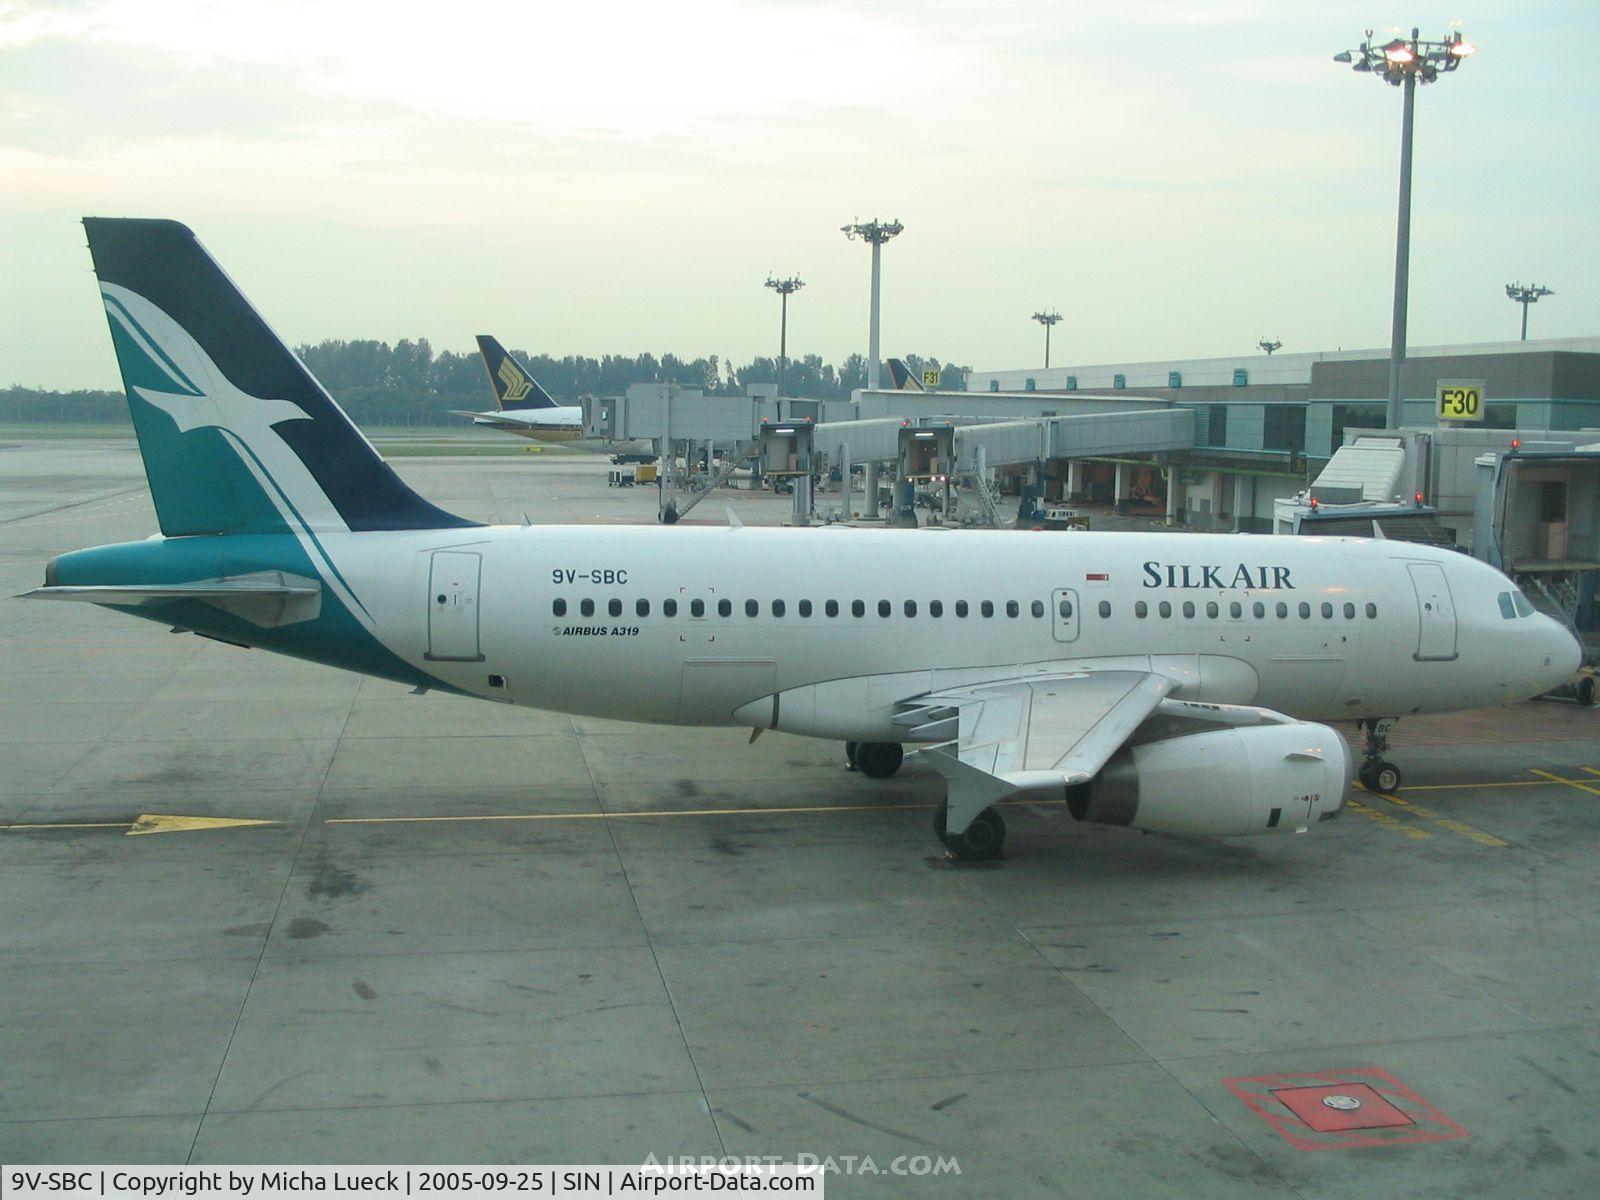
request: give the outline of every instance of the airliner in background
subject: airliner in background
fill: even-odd
[[[924,391],[923,385],[911,370],[904,360],[891,357],[886,362],[893,390]]]
[[[470,417],[473,423],[548,442],[568,442],[582,439],[584,431],[582,407],[578,405],[561,405],[550,396],[515,358],[491,335],[480,334],[475,337],[498,403],[495,412],[451,411],[453,415]]]
[[[662,724],[738,726],[840,740],[865,776],[892,775],[910,745],[948,780],[936,832],[958,859],[996,858],[1006,833],[996,803],[1021,792],[1054,794],[1075,820],[1182,834],[1242,835],[1305,830],[1340,813],[1350,785],[1352,755],[1329,718],[1371,721],[1363,776],[1388,789],[1399,783],[1379,733],[1393,717],[1509,703],[1545,691],[1577,669],[1579,645],[1493,568],[1454,552],[1396,541],[1160,533],[931,533],[903,530],[482,525],[440,510],[405,485],[180,223],[87,218],[85,227],[161,529],[151,539],[59,554],[30,598],[93,602],[204,636],[433,689],[545,709]]]
[[[585,436],[582,406],[558,404],[536,381],[521,362],[490,335],[479,334],[476,339],[499,407],[494,413],[451,410],[452,415],[471,417],[474,424],[509,432],[541,442],[565,444],[573,448],[611,454],[614,462],[651,462],[657,458],[652,443],[638,439],[616,442]]]

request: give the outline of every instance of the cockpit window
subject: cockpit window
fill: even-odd
[[[1524,594],[1519,590],[1515,591],[1498,593],[1497,600],[1502,616],[1506,619],[1514,619],[1533,616],[1536,610]]]

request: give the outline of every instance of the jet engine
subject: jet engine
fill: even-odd
[[[1091,782],[1067,787],[1068,810],[1078,820],[1181,835],[1228,836],[1304,830],[1314,823],[1336,817],[1346,800],[1352,776],[1352,757],[1342,736],[1324,724],[1287,723],[1215,729],[1144,743],[1131,742],[1121,748]]]

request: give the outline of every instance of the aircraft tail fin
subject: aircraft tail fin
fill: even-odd
[[[888,358],[887,363],[893,385],[894,390],[921,391],[925,389],[904,360],[897,358]]]
[[[160,526],[165,535],[469,527],[476,524],[438,509],[406,486],[293,352],[276,335],[186,226],[170,220],[84,218],[84,225]]]
[[[557,402],[538,384],[521,364],[492,335],[479,334],[476,339],[488,373],[500,409],[541,409],[558,407]]]

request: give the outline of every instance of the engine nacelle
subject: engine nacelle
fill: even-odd
[[[1345,740],[1332,728],[1311,722],[1218,729],[1122,748],[1090,783],[1067,788],[1069,811],[1078,820],[1183,835],[1228,836],[1304,830],[1315,822],[1336,816],[1346,800],[1354,766]]]

